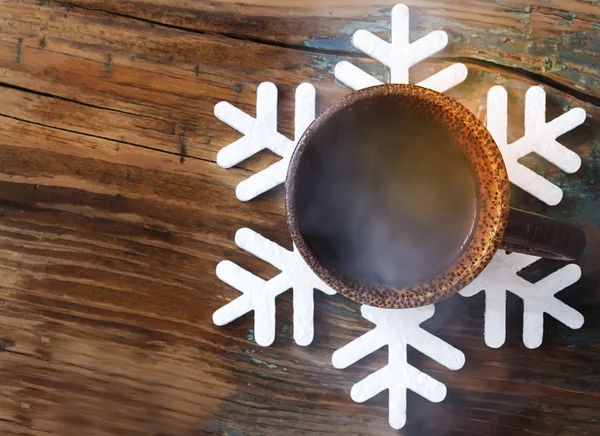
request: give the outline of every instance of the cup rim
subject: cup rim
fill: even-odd
[[[500,151],[484,124],[472,112],[452,98],[433,90],[409,84],[384,84],[354,92],[337,101],[318,116],[302,135],[291,157],[285,184],[285,203],[288,227],[296,249],[312,271],[325,283],[337,292],[359,303],[382,308],[411,308],[435,303],[461,290],[483,271],[498,249],[506,228],[510,206],[510,191],[507,171]],[[444,270],[425,281],[402,287],[392,287],[356,281],[322,265],[311,249],[309,244],[300,231],[295,202],[297,172],[304,152],[316,134],[327,125],[331,118],[360,101],[386,97],[404,99],[403,103],[408,105],[411,110],[420,111],[449,130],[469,159],[478,187],[478,212],[470,240],[454,262]]]

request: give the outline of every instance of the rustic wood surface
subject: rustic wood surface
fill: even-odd
[[[351,33],[362,27],[387,37],[392,0],[301,0],[126,0],[0,0],[0,434],[45,436],[116,435],[180,436],[194,435],[395,434],[418,435],[599,435],[600,427],[600,3],[596,0],[421,0],[409,0],[413,39],[439,28],[448,30],[451,42],[446,51],[412,69],[415,81],[456,60],[469,66],[468,81],[448,92],[483,118],[487,89],[501,83],[510,91],[511,139],[522,135],[524,93],[529,86],[541,83],[549,94],[549,118],[577,106],[588,112],[587,123],[561,140],[583,157],[582,170],[570,177],[534,158],[525,160],[566,190],[562,204],[549,209],[515,188],[513,204],[581,224],[590,238],[580,282],[558,296],[587,317],[582,329],[573,331],[547,316],[544,343],[538,350],[526,350],[520,339],[522,303],[510,296],[507,344],[496,351],[485,346],[482,336],[483,295],[468,300],[457,296],[442,302],[427,327],[468,355],[464,369],[453,373],[412,350],[408,360],[448,385],[447,400],[435,405],[409,392],[408,424],[401,432],[393,431],[387,423],[387,392],[361,405],[348,398],[351,385],[386,363],[385,349],[344,371],[331,368],[331,353],[372,327],[359,316],[358,306],[341,297],[316,296],[316,340],[307,348],[293,344],[290,292],[278,299],[276,344],[264,349],[254,344],[251,315],[220,329],[212,325],[212,312],[238,295],[213,274],[219,260],[230,259],[267,279],[275,270],[235,247],[232,239],[237,228],[249,227],[290,248],[280,188],[246,204],[235,200],[235,184],[275,159],[267,152],[227,171],[214,164],[217,151],[240,135],[213,117],[214,104],[225,99],[253,115],[256,87],[261,81],[272,80],[280,89],[280,130],[289,136],[293,129],[293,92],[298,83],[310,80],[318,90],[318,112],[350,91],[334,82],[332,67],[346,58],[380,75],[384,69],[351,47]],[[551,263],[531,272],[532,281],[557,264]]]

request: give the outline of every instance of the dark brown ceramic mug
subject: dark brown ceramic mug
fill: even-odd
[[[544,216],[510,208],[510,188],[506,169],[499,149],[482,122],[464,106],[443,94],[413,85],[382,85],[353,93],[331,106],[312,123],[302,137],[291,159],[286,185],[286,206],[290,231],[298,251],[317,276],[338,292],[358,302],[376,307],[407,308],[434,303],[459,291],[481,273],[499,248],[555,259],[577,260],[585,248],[585,236],[580,229]]]

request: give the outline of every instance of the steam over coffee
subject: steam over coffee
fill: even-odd
[[[423,281],[442,271],[454,261],[469,238],[476,219],[477,193],[475,178],[465,157],[450,134],[442,127],[391,102],[367,99],[356,103],[348,110],[335,114],[327,128],[320,130],[305,151],[297,171],[296,209],[300,231],[316,257],[325,267],[334,269],[351,279],[393,287],[400,287]]]

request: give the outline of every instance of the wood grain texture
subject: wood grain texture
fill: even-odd
[[[355,304],[343,298],[316,295],[316,340],[306,349],[292,343],[290,292],[278,298],[276,344],[264,350],[254,344],[251,315],[220,329],[212,325],[211,313],[237,295],[214,276],[215,265],[227,258],[268,279],[276,270],[236,248],[232,238],[239,227],[248,227],[289,248],[281,188],[245,204],[235,200],[235,184],[275,159],[267,152],[227,171],[214,164],[217,150],[240,136],[213,116],[214,103],[225,99],[253,115],[257,84],[268,79],[280,88],[280,130],[289,136],[293,131],[293,91],[300,82],[311,81],[317,88],[318,112],[350,91],[335,84],[331,71],[337,61],[349,59],[380,76],[385,71],[350,47],[351,31],[362,26],[385,36],[391,2],[348,2],[139,0],[123,2],[0,0],[0,435],[129,435],[176,436],[198,435],[395,434],[418,435],[596,435],[600,433],[600,165],[600,98],[596,60],[600,4],[588,1],[491,2],[412,1],[414,38],[440,27],[450,31],[450,50],[411,69],[415,81],[459,58],[469,66],[469,80],[448,93],[484,118],[487,89],[501,83],[510,91],[511,139],[522,135],[524,93],[529,86],[543,83],[549,97],[549,119],[574,106],[588,111],[586,124],[560,139],[584,158],[579,173],[568,176],[532,157],[525,161],[566,190],[561,206],[550,208],[514,189],[513,204],[583,225],[590,239],[581,282],[558,296],[587,316],[583,329],[573,331],[548,317],[543,347],[529,351],[520,343],[521,303],[510,296],[508,343],[498,351],[486,348],[482,336],[483,298],[452,297],[438,305],[436,315],[426,326],[468,355],[464,369],[453,373],[413,351],[409,361],[449,386],[446,401],[433,405],[409,392],[408,425],[400,432],[391,431],[387,422],[387,393],[361,405],[348,398],[351,385],[380,367],[386,360],[384,349],[344,371],[331,368],[331,353],[370,328]],[[558,265],[550,261],[528,271],[532,281]]]
[[[597,2],[587,0],[471,0],[463,5],[445,0],[407,0],[403,3],[411,7],[412,38],[418,38],[434,29],[442,28],[450,34],[451,45],[444,55],[449,58],[468,58],[509,68],[516,68],[568,87],[596,98],[600,97],[600,67],[597,61],[597,54],[600,49],[600,19]],[[396,1],[359,0],[348,2],[340,0],[314,1],[297,0],[277,1],[256,0],[249,2],[222,0],[203,2],[172,0],[144,0],[132,2],[107,2],[100,0],[71,0],[60,3],[70,6],[109,12],[113,14],[202,33],[221,33],[231,37],[303,50],[343,54],[355,52],[351,44],[351,36],[358,29],[366,29],[387,37],[389,12]]]

